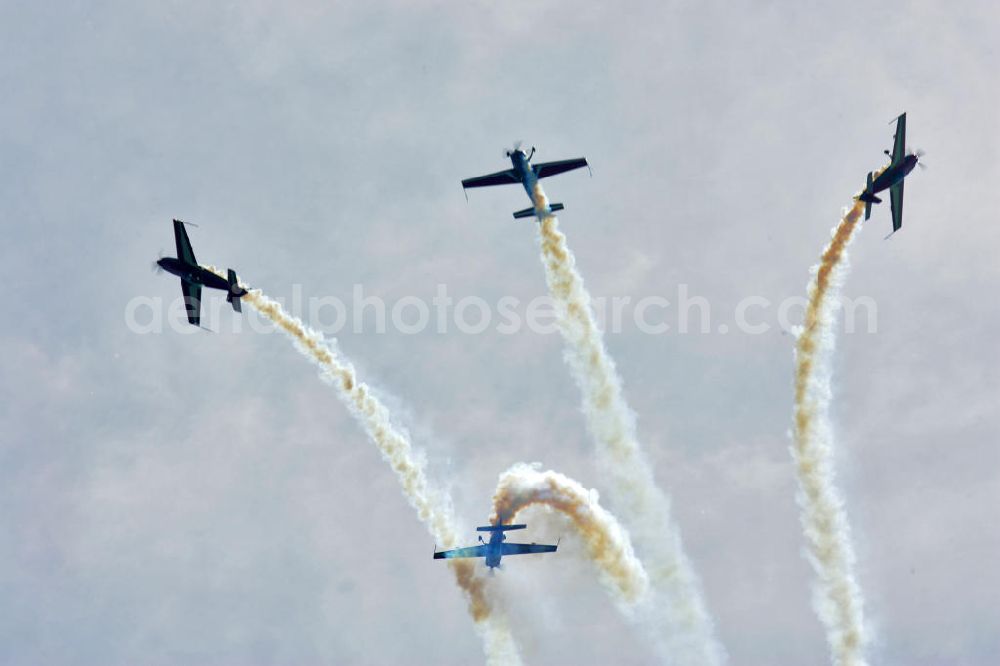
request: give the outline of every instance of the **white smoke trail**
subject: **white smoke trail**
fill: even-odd
[[[431,489],[424,469],[424,462],[413,450],[407,433],[392,423],[387,409],[373,394],[368,386],[357,379],[354,368],[340,358],[334,348],[324,340],[323,336],[283,310],[279,303],[265,296],[258,290],[251,290],[242,299],[271,321],[292,340],[296,348],[319,367],[321,378],[336,389],[338,395],[361,425],[394,471],[406,497],[437,542],[447,548],[457,545],[457,530],[450,503],[445,494]],[[517,665],[521,663],[518,649],[503,613],[491,603],[488,582],[470,560],[449,560],[448,563],[467,598],[470,614],[483,641],[488,665],[493,666]]]
[[[589,491],[573,479],[554,471],[539,471],[538,466],[517,463],[501,475],[493,499],[494,510],[491,524],[510,524],[520,511],[537,504],[548,506],[566,515],[573,523],[583,540],[589,557],[597,567],[600,579],[617,603],[620,610],[631,618],[635,606],[645,600],[649,589],[649,581],[645,570],[634,554],[629,535],[612,514],[599,504],[597,491]]]
[[[625,402],[619,377],[605,348],[590,305],[590,299],[555,216],[546,212],[539,217],[540,239],[547,286],[557,305],[559,328],[566,344],[565,359],[583,395],[583,408],[589,431],[596,442],[599,468],[608,474],[614,502],[646,567],[655,597],[649,608],[661,651],[665,659],[675,664],[709,666],[723,663],[724,651],[713,636],[713,626],[705,605],[697,578],[683,550],[679,532],[672,519],[669,498],[655,483],[651,469],[637,441],[634,415]],[[548,211],[548,201],[540,186],[536,186],[534,196],[536,211]]]
[[[799,487],[798,500],[809,560],[817,577],[814,589],[814,608],[826,630],[834,666],[863,666],[866,636],[864,631],[862,595],[854,574],[855,561],[844,503],[836,487],[832,462],[833,440],[828,410],[831,396],[830,375],[830,359],[834,346],[834,329],[840,289],[848,270],[846,249],[858,227],[864,204],[857,201],[833,231],[831,241],[823,251],[819,265],[813,268],[814,275],[808,286],[808,303],[803,328],[796,341],[795,398],[792,454],[795,462]]]

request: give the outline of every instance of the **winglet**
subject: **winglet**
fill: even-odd
[[[468,202],[469,202],[468,193],[467,194],[467,190],[463,185],[463,192],[467,201]]]
[[[173,222],[182,224],[186,226],[190,226],[198,228],[199,226],[198,224],[182,221],[183,220],[174,219]]]

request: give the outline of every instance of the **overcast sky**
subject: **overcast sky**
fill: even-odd
[[[891,118],[908,111],[909,145],[926,149],[929,168],[907,179],[903,230],[888,241],[889,204],[877,207],[852,248],[846,296],[876,303],[875,333],[863,323],[838,343],[834,379],[839,481],[848,501],[877,664],[994,664],[1000,651],[1000,463],[998,138],[1000,12],[994,3],[746,2],[598,4],[470,1],[452,3],[166,3],[141,9],[127,2],[0,4],[0,188],[5,248],[0,266],[7,316],[0,358],[0,664],[469,664],[482,656],[460,594],[386,465],[332,392],[283,337],[240,325],[216,291],[204,293],[212,333],[193,329],[141,334],[126,325],[130,304],[172,302],[181,295],[177,279],[148,270],[160,250],[172,256],[171,217],[200,224],[189,232],[199,261],[234,267],[247,282],[278,298],[377,296],[390,306],[409,296],[429,302],[442,284],[452,297],[517,298],[521,309],[546,290],[533,223],[510,218],[529,201],[514,187],[461,192],[460,179],[506,168],[502,150],[517,138],[538,147],[537,161],[586,156],[594,168],[545,181],[588,286],[596,296],[678,300],[679,288],[711,304],[710,330],[677,332],[677,308],[651,308],[647,318],[673,324],[666,334],[643,333],[628,309],[622,330],[607,336],[658,480],[674,500],[674,511],[732,665],[823,664],[828,650],[811,602],[790,454],[792,338],[776,324],[778,303],[801,294],[831,227],[892,142]],[[468,540],[487,517],[497,475],[516,461],[537,461],[602,491],[558,334],[518,330],[377,332],[371,316],[337,333],[341,350],[382,394],[427,456],[433,479],[450,488]],[[651,663],[654,652],[615,611],[569,528],[536,512],[529,539],[565,538],[557,555],[512,559],[498,575],[525,660],[531,664]],[[733,312],[751,296],[768,300],[747,316],[771,329],[758,335],[739,331]]]

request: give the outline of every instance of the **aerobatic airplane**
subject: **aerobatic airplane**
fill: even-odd
[[[491,533],[489,541],[485,542],[480,534],[479,539],[481,545],[454,549],[445,551],[434,551],[433,559],[473,558],[484,557],[486,566],[492,569],[500,566],[502,556],[507,555],[553,552],[557,551],[558,541],[556,545],[514,543],[507,543],[504,531],[522,529],[526,528],[526,524],[514,524],[510,525],[493,525],[476,527],[477,531]]]
[[[241,312],[240,298],[248,292],[238,285],[236,274],[232,269],[228,269],[228,278],[226,279],[203,267],[198,265],[185,229],[185,223],[175,219],[173,223],[177,254],[176,258],[163,257],[156,262],[157,266],[180,278],[189,323],[200,327],[200,313],[201,291],[203,286],[227,291],[227,300],[236,312]]]
[[[462,181],[463,189],[518,183],[522,184],[533,204],[533,206],[513,213],[515,219],[543,215],[564,209],[563,203],[551,203],[547,210],[536,210],[534,203],[534,192],[537,181],[542,178],[589,166],[585,158],[577,158],[531,165],[530,161],[536,150],[532,147],[530,155],[521,149],[519,143],[511,150],[506,150],[506,156],[512,161],[512,168],[507,170],[483,176],[465,179]]]
[[[857,198],[865,203],[865,221],[870,218],[872,203],[879,204],[883,200],[874,195],[879,192],[889,188],[893,230],[889,235],[901,229],[902,221],[904,179],[917,165],[922,152],[906,153],[905,145],[906,129],[906,114],[905,112],[896,119],[896,128],[892,153],[888,150],[883,151],[890,157],[890,164],[873,180],[873,173],[869,171],[865,189]]]

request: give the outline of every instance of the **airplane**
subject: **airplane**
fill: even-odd
[[[556,545],[514,543],[507,543],[504,531],[522,529],[526,528],[526,524],[513,524],[509,525],[492,525],[476,527],[477,531],[491,533],[489,541],[485,542],[480,534],[479,539],[481,545],[454,549],[445,551],[434,551],[433,559],[475,558],[485,557],[485,565],[492,570],[500,566],[502,556],[507,555],[553,552],[557,551],[558,541]]]
[[[517,143],[512,150],[507,150],[505,154],[512,161],[512,168],[492,174],[462,180],[463,189],[508,184],[521,183],[534,205],[534,192],[537,181],[542,178],[589,166],[585,158],[577,158],[531,165],[530,161],[536,151],[533,146],[529,155]],[[551,203],[547,210],[537,210],[534,206],[512,213],[515,219],[544,215],[564,209],[563,203]]]
[[[874,194],[889,188],[893,230],[890,236],[901,228],[902,222],[904,179],[915,167],[923,153],[919,151],[907,154],[905,148],[906,122],[905,112],[896,119],[896,128],[892,152],[885,149],[884,153],[890,157],[890,163],[874,179],[872,171],[868,173],[866,187],[857,199],[866,203],[865,210],[865,221],[870,218],[872,203],[879,204],[882,200]],[[926,165],[920,164],[922,169]]]
[[[235,272],[230,268],[226,279],[197,264],[184,224],[186,223],[175,219],[173,223],[177,254],[176,258],[164,257],[159,259],[155,265],[180,278],[189,323],[200,327],[200,313],[201,291],[203,286],[226,291],[228,301],[236,312],[241,312],[240,298],[248,293],[245,288],[239,286]]]

